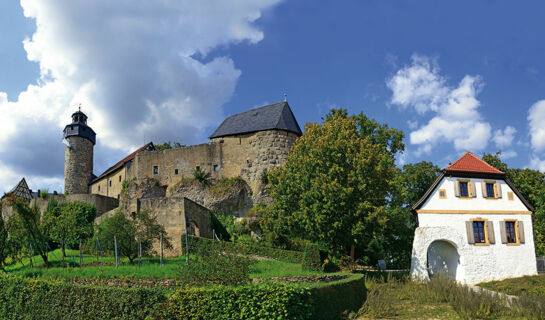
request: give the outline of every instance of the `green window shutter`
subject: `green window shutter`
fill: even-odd
[[[493,223],[492,221],[487,221],[486,224],[487,224],[488,232],[488,239],[490,244],[495,244],[495,237]]]
[[[503,244],[507,243],[506,227],[505,222],[506,221],[500,221],[500,231],[501,241]]]
[[[523,221],[518,221],[519,240],[519,241],[521,244],[526,242],[525,241],[524,226]]]
[[[474,244],[475,242],[474,238],[473,225],[472,221],[466,221],[466,228],[468,243],[470,244]]]

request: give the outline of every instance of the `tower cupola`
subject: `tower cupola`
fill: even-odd
[[[72,114],[72,123],[66,126],[63,132],[63,138],[66,139],[69,137],[78,136],[87,139],[92,142],[94,146],[96,142],[96,134],[92,128],[87,125],[87,116],[79,110]]]

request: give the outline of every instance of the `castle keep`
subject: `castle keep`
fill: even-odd
[[[97,176],[93,174],[93,149],[96,142],[96,133],[87,124],[87,117],[81,110],[72,114],[72,122],[63,129],[65,147],[65,195],[52,194],[59,202],[72,201],[82,201],[97,206],[97,223],[119,210],[133,215],[142,210],[150,210],[165,227],[174,244],[174,250],[168,254],[181,254],[179,239],[185,233],[211,238],[210,211],[215,210],[229,211],[241,218],[255,204],[269,199],[263,180],[264,173],[271,169],[284,163],[291,148],[302,132],[288,103],[285,101],[256,108],[228,117],[212,134],[208,143],[162,150],[157,150],[152,142],[147,143]],[[23,179],[14,189],[13,194],[23,194],[43,211],[46,207],[49,199],[42,199],[30,190]],[[234,192],[211,192],[211,187],[194,181],[194,174],[196,170],[204,171],[211,183],[221,185],[222,181],[228,187],[236,186]]]

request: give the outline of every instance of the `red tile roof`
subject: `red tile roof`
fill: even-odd
[[[505,173],[495,168],[470,152],[466,152],[465,154],[453,163],[445,168],[445,170],[450,171],[456,171],[473,172],[484,173],[503,174]]]
[[[154,143],[150,142],[135,151],[108,169],[103,173],[92,181],[91,184],[99,180],[120,168],[128,162],[134,159],[137,153],[147,149],[150,147],[154,148],[153,144]]]

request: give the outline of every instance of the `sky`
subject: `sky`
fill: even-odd
[[[148,142],[174,141],[189,145],[204,142],[225,117],[255,107],[283,100],[285,94],[301,127],[310,122],[320,122],[330,108],[346,108],[351,114],[362,113],[405,133],[405,152],[396,156],[398,165],[430,160],[443,168],[468,150],[478,155],[501,151],[503,160],[513,167],[545,170],[545,1],[479,1],[219,0],[106,1],[21,0],[0,2],[0,194],[9,190],[24,176],[31,188],[63,191],[64,147],[62,143],[62,130],[80,103],[98,137],[94,157],[94,173],[98,175],[132,151]]]

